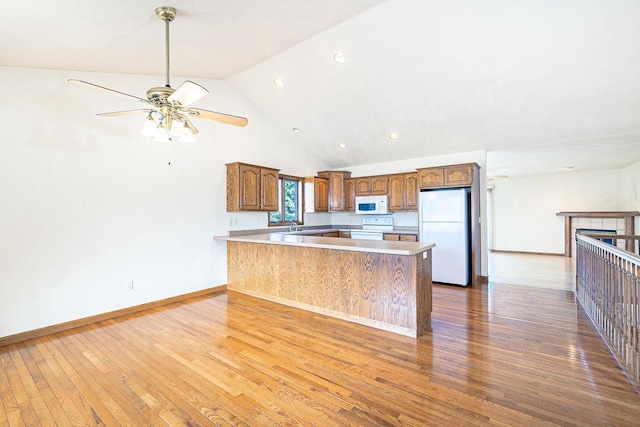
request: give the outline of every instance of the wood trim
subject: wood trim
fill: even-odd
[[[556,216],[575,217],[580,217],[603,218],[624,218],[630,216],[640,216],[640,212],[636,211],[611,211],[607,212],[560,212],[556,213]]]
[[[366,326],[395,333],[413,338],[417,338],[415,329],[405,327],[352,314],[345,313],[338,311],[288,299],[274,296],[267,294],[250,290],[228,290],[229,294],[235,292],[246,295],[280,304],[331,317]]]
[[[477,275],[475,281],[476,285],[487,285],[489,281],[489,277],[487,276]]]
[[[31,339],[68,330],[73,328],[82,326],[131,314],[165,305],[181,302],[188,299],[211,294],[226,292],[227,286],[223,285],[210,288],[155,301],[100,314],[58,324],[32,330],[4,337],[0,337],[0,347],[21,342]]]
[[[564,257],[572,257],[572,250],[571,227],[571,219],[570,215],[565,217],[564,232]]]

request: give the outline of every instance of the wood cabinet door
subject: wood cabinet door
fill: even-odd
[[[324,237],[340,237],[340,232],[338,231],[334,231],[332,232],[323,233],[322,235]]]
[[[260,167],[240,164],[239,169],[239,210],[260,210],[261,200],[260,186],[261,182],[261,171]]]
[[[389,190],[388,209],[393,211],[402,210],[404,209],[404,194],[405,178],[404,173],[400,175],[389,175]]]
[[[329,212],[328,188],[329,184],[328,179],[324,178],[315,178],[314,180],[315,198],[314,203],[316,212]]]
[[[444,168],[428,168],[418,170],[418,179],[420,188],[439,187],[444,185]]]
[[[262,168],[260,171],[261,178],[260,182],[261,186],[261,205],[260,209],[264,211],[278,211],[278,184],[279,174],[277,170]]]
[[[417,235],[409,234],[401,234],[400,237],[400,241],[404,241],[417,242]]]
[[[413,210],[417,211],[418,209],[419,190],[418,189],[418,176],[417,172],[415,173],[409,173],[404,175],[404,210]]]
[[[449,186],[460,186],[471,185],[473,180],[472,165],[457,165],[455,166],[449,166],[444,168],[444,185]]]
[[[329,172],[329,211],[345,211],[344,188],[344,181],[345,181],[343,172]]]
[[[371,195],[387,195],[389,191],[389,185],[388,187],[389,181],[388,176],[384,175],[385,176],[375,176],[371,178]]]
[[[347,211],[355,211],[355,204],[356,186],[355,179],[349,178],[350,179],[345,179],[344,183],[345,209]]]
[[[389,241],[399,241],[400,239],[400,235],[396,234],[392,234],[386,233],[383,235],[383,239]]]
[[[371,195],[371,178],[367,177],[365,178],[356,178],[355,181],[355,195],[358,196],[367,196]]]

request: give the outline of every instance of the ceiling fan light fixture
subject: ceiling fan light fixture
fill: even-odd
[[[176,89],[171,87],[169,78],[170,74],[169,23],[175,19],[177,12],[175,8],[167,6],[155,8],[155,14],[165,23],[165,70],[166,82],[164,86],[153,87],[148,90],[145,98],[143,98],[77,79],[68,79],[70,83],[78,84],[126,97],[145,104],[146,108],[142,109],[118,111],[106,113],[98,113],[98,115],[109,117],[142,113],[147,114],[141,134],[147,137],[153,137],[154,141],[170,142],[172,136],[179,138],[184,137],[185,142],[191,140],[198,131],[187,117],[197,117],[221,123],[242,127],[247,126],[248,120],[243,117],[191,107],[190,105],[208,94],[207,90],[198,84],[187,80]],[[283,85],[282,80],[276,79]]]
[[[153,117],[151,113],[149,113],[144,123],[143,130],[142,128],[141,135],[142,135],[146,137],[153,137],[157,134],[156,133],[157,124]]]
[[[155,142],[170,142],[171,138],[162,120],[160,122],[157,127],[153,139]]]
[[[172,136],[182,136],[185,132],[185,125],[184,121],[177,117],[172,120],[170,129],[169,130],[169,134]]]

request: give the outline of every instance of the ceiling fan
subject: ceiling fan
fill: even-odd
[[[166,142],[171,141],[173,136],[184,142],[194,141],[193,135],[199,133],[189,119],[194,117],[242,127],[246,126],[248,122],[247,118],[196,108],[188,108],[191,104],[205,96],[208,92],[205,88],[193,82],[187,80],[175,90],[170,86],[169,75],[169,23],[176,18],[176,8],[164,6],[155,9],[155,14],[165,22],[165,60],[166,82],[165,86],[150,88],[146,94],[146,99],[77,79],[68,79],[70,83],[80,84],[130,98],[145,104],[145,108],[140,109],[101,113],[96,114],[109,117],[142,113],[148,115],[141,135],[152,137],[156,140]]]

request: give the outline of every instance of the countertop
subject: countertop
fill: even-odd
[[[294,233],[277,232],[273,233],[268,233],[228,236],[215,236],[214,240],[266,244],[270,244],[320,248],[337,250],[367,252],[402,255],[415,255],[426,251],[433,248],[436,244],[425,242],[389,241],[379,240],[365,240],[341,238],[313,236],[304,235],[304,232],[300,233]],[[322,230],[323,232],[340,229],[332,229],[328,230]]]
[[[359,231],[362,230],[362,226],[345,226],[341,225],[333,226],[311,226],[309,227],[302,225],[298,231],[288,232],[288,227],[284,226],[280,227],[272,227],[268,229],[238,230],[230,231],[230,235],[236,236],[254,234],[271,233],[286,232],[289,234],[302,234],[325,233],[338,231],[343,232]],[[382,233],[393,234],[412,234],[419,235],[419,227],[402,226],[394,227],[394,230],[384,231]]]

